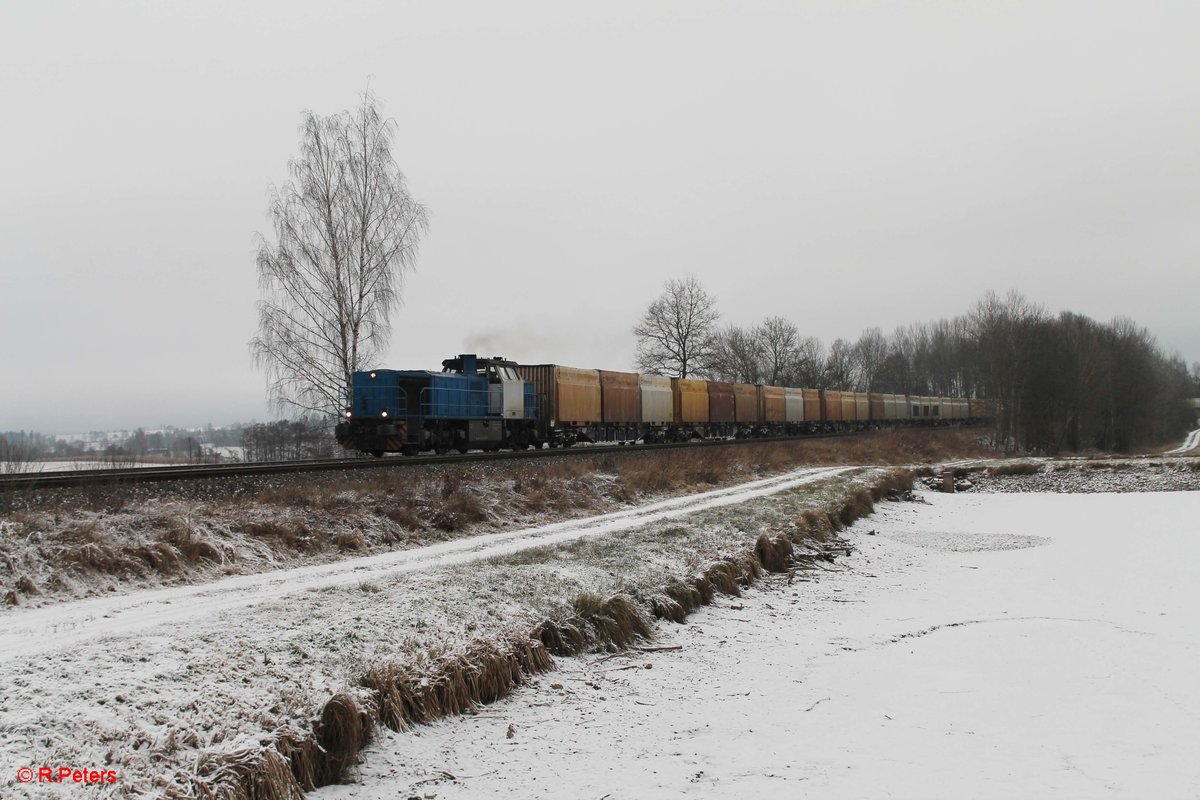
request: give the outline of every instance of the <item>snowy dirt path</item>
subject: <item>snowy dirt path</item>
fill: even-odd
[[[684,626],[663,624],[657,645],[681,650],[560,660],[560,668],[509,699],[469,716],[400,734],[386,733],[366,752],[358,783],[315,791],[320,800],[395,798],[781,798],[805,796],[839,798],[1200,797],[1194,745],[1200,738],[1200,688],[1194,676],[1200,657],[1200,534],[1200,492],[1077,495],[925,495],[931,504],[891,503],[846,532],[860,551],[815,581],[786,585],[782,579],[692,616]]]
[[[1165,454],[1177,454],[1191,451],[1200,448],[1200,428],[1188,434],[1183,444],[1179,447],[1169,451]]]
[[[27,610],[15,609],[0,615],[0,663],[116,636],[144,632],[165,625],[178,625],[226,611],[273,600],[288,594],[368,581],[375,578],[512,554],[523,550],[627,530],[651,523],[743,502],[835,476],[853,467],[803,469],[730,487],[665,500],[612,513],[521,530],[477,536],[425,547],[312,566],[232,577],[200,585],[141,591],[121,596],[94,598]]]

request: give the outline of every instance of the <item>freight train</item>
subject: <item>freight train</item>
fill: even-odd
[[[957,425],[982,421],[994,413],[989,400],[857,392],[732,383],[567,367],[554,364],[524,365],[499,357],[487,358],[468,353],[442,362],[442,372],[380,369],[354,373],[344,417],[335,429],[341,447],[377,456],[390,452],[404,453],[515,449],[568,446],[581,442],[649,443],[698,439],[785,436],[907,425]]]

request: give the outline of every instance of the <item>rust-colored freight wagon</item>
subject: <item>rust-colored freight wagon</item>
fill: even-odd
[[[816,389],[803,388],[801,390],[804,402],[804,420],[811,425],[812,424],[820,423],[823,419],[822,403],[820,390]]]
[[[714,425],[731,424],[736,421],[734,388],[732,383],[713,381],[708,381],[709,405],[709,422]]]
[[[629,425],[641,422],[642,412],[639,385],[639,376],[634,373],[613,372],[601,370],[599,374],[601,393],[602,419],[607,424]]]
[[[744,424],[758,424],[761,420],[757,386],[752,384],[734,384],[733,389],[735,397],[735,404],[736,422]]]
[[[671,378],[672,386],[674,410],[674,420],[675,424],[704,425],[708,423],[709,401],[707,381],[678,378]]]
[[[838,424],[844,420],[843,409],[842,392],[835,390],[820,390],[821,414],[822,420],[828,423]]]
[[[786,409],[785,390],[781,387],[765,385],[758,385],[758,394],[761,421],[765,423],[783,423],[786,418]]]
[[[584,429],[603,423],[600,377],[598,371],[574,368],[550,364],[538,365],[518,365],[517,370],[522,379],[532,382],[537,399],[538,427],[539,436],[548,440],[552,430],[565,428]]]
[[[674,417],[674,410],[672,384],[671,379],[666,377],[648,374],[639,374],[639,381],[641,400],[641,420],[643,424],[664,426],[672,424]]]

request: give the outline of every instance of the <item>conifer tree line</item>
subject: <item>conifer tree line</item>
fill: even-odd
[[[866,329],[855,342],[837,338],[828,347],[784,317],[769,317],[756,326],[720,325],[715,301],[693,277],[672,282],[639,322],[637,368],[669,374],[681,374],[677,343],[690,342],[688,369],[693,376],[737,382],[917,395],[992,398],[1000,403],[992,435],[1007,450],[1049,454],[1092,449],[1121,452],[1178,439],[1196,423],[1186,398],[1200,396],[1200,362],[1190,368],[1179,354],[1167,355],[1146,329],[1123,317],[1104,324],[1070,311],[1055,315],[1016,292],[1002,297],[989,292],[961,316],[899,327],[888,336],[878,327]],[[645,330],[670,331],[671,325],[696,320],[697,314],[670,313],[671,298],[686,297],[689,308],[706,308],[707,329],[649,340],[639,334]]]

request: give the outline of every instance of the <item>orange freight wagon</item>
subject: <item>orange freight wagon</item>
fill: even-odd
[[[674,423],[679,424],[708,424],[709,401],[707,381],[677,378],[671,378],[674,407]]]
[[[817,389],[801,388],[804,404],[804,421],[811,423],[816,423],[821,422],[823,418],[821,394],[820,390]]]
[[[820,390],[821,414],[822,421],[833,423],[841,422],[844,420],[842,392],[835,390]]]

